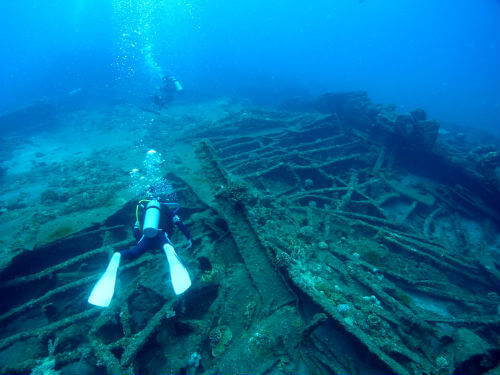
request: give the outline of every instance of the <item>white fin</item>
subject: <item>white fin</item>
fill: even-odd
[[[186,269],[180,260],[173,247],[169,244],[165,244],[163,248],[168,260],[173,288],[177,296],[185,292],[191,285],[191,281],[188,273]]]
[[[105,272],[94,287],[88,299],[88,302],[94,305],[102,307],[108,307],[112,299],[114,292],[117,271],[120,263],[121,253],[115,252],[112,257]]]

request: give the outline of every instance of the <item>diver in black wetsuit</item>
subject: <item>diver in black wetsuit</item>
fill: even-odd
[[[137,220],[134,227],[134,233],[137,243],[133,248],[114,253],[105,272],[93,289],[87,302],[97,306],[107,307],[111,302],[114,291],[117,273],[121,257],[132,259],[142,254],[147,251],[162,247],[167,257],[172,285],[175,293],[179,295],[185,292],[191,285],[191,280],[187,271],[176,252],[170,239],[174,230],[174,224],[184,235],[188,241],[186,248],[192,247],[192,238],[188,229],[176,214],[178,209],[171,210],[168,204],[163,204],[156,200],[150,200],[145,208],[142,230],[139,221]],[[160,218],[162,219],[160,228]]]
[[[137,257],[147,251],[157,248],[163,248],[164,244],[169,244],[173,246],[170,239],[173,234],[175,224],[188,240],[188,244],[185,248],[190,248],[192,245],[192,238],[188,229],[176,214],[179,209],[171,210],[168,206],[160,203],[158,207],[151,201],[147,208],[144,216],[146,217],[147,210],[161,210],[162,225],[163,229],[157,229],[153,230],[145,227],[142,231],[138,221],[135,222],[133,233],[137,243],[133,248],[120,251],[121,256],[126,259],[132,259]],[[144,226],[148,225],[145,219]]]
[[[153,103],[157,105],[159,110],[166,109],[169,104],[174,100],[177,94],[183,90],[183,88],[179,81],[173,76],[164,76],[162,80],[163,81],[163,85],[160,90],[160,93],[156,95],[153,95],[152,99]]]

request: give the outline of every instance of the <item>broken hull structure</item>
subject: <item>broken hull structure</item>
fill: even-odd
[[[202,373],[307,374],[445,374],[498,372],[500,317],[500,271],[494,248],[499,222],[494,185],[486,173],[472,172],[450,155],[452,144],[426,133],[409,148],[409,141],[419,133],[394,131],[401,121],[391,120],[391,111],[367,104],[363,96],[348,96],[348,105],[330,107],[320,100],[320,112],[295,112],[247,108],[233,111],[212,126],[189,131],[177,130],[176,136],[191,148],[190,174],[180,168],[166,176],[176,185],[183,211],[195,239],[193,252],[180,251],[193,280],[192,288],[179,299],[168,288],[164,254],[151,252],[121,267],[114,301],[107,310],[86,305],[87,295],[111,253],[134,243],[129,233],[131,201],[96,225],[21,254],[2,270],[0,288],[4,300],[0,314],[0,373],[22,374],[42,366],[53,367],[58,371],[115,374]],[[31,264],[53,252],[63,253],[53,263],[48,259],[37,268]],[[479,239],[468,229],[472,220],[483,229]],[[421,160],[435,160],[434,169],[426,174]],[[453,182],[447,185],[438,171],[442,166]],[[422,119],[404,120],[416,128]]]

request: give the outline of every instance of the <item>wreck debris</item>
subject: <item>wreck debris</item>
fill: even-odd
[[[229,228],[247,267],[254,283],[262,298],[262,303],[269,308],[282,306],[292,302],[294,298],[288,291],[281,280],[273,270],[272,265],[265,248],[256,234],[247,215],[246,207],[252,200],[250,193],[244,185],[239,185],[227,178],[221,168],[213,151],[207,143],[202,142],[197,145],[196,150],[202,168],[207,177],[210,178],[211,186],[218,189],[216,196],[216,201],[221,213],[228,224]]]
[[[56,370],[84,360],[100,372],[112,374],[146,374],[170,371],[181,373],[241,373],[250,368],[254,374],[295,373],[301,368],[316,374],[376,372],[397,374],[450,373],[457,369],[479,369],[485,373],[498,367],[498,274],[498,262],[478,262],[474,255],[479,243],[498,246],[490,233],[498,229],[493,183],[473,168],[461,169],[461,161],[452,161],[437,133],[438,126],[419,109],[406,116],[370,103],[363,94],[325,96],[315,106],[325,114],[280,112],[252,109],[231,112],[211,126],[178,134],[188,162],[179,165],[172,177],[182,188],[178,191],[196,242],[193,253],[183,255],[193,280],[193,287],[178,300],[164,286],[166,276],[162,254],[147,254],[121,267],[116,301],[106,310],[88,307],[84,301],[101,265],[114,250],[130,245],[130,239],[121,235],[131,219],[124,209],[112,217],[113,225],[99,224],[92,230],[73,233],[81,242],[90,241],[96,245],[88,253],[71,247],[71,235],[25,253],[2,271],[1,292],[13,298],[0,311],[0,372],[27,373],[47,357],[48,340],[59,340],[51,355]],[[436,168],[452,165],[454,187],[433,176],[420,176],[407,157],[410,152],[437,161]],[[56,249],[70,248],[68,254],[31,272],[21,271],[22,265]],[[485,235],[459,233],[470,229],[470,220],[487,215],[489,222],[473,221]],[[31,357],[9,358],[21,345],[32,349]],[[412,147],[395,149],[393,139],[402,139]],[[486,171],[495,158],[480,157]],[[373,130],[383,128],[382,137],[371,137]],[[456,251],[461,243],[467,244],[469,251]],[[16,297],[19,288],[30,293]],[[469,182],[481,181],[475,190]]]
[[[425,321],[426,313],[417,305],[411,303],[412,297],[406,297],[408,288],[435,298],[454,301],[457,305],[468,300],[468,304],[482,305],[487,309],[493,308],[483,299],[477,297],[472,289],[466,296],[459,288],[463,288],[464,283],[471,283],[484,290],[491,283],[479,275],[481,271],[468,263],[447,255],[446,247],[430,241],[429,235],[431,224],[441,210],[435,208],[436,197],[427,192],[420,192],[413,188],[382,176],[386,185],[383,198],[372,197],[366,188],[355,187],[365,183],[355,177],[360,175],[367,176],[381,169],[382,150],[374,157],[376,168],[366,165],[367,173],[358,167],[356,176],[337,164],[335,176],[331,176],[331,162],[325,161],[317,163],[312,152],[307,164],[288,162],[286,154],[279,160],[268,164],[266,158],[251,160],[251,164],[258,164],[265,174],[276,170],[272,177],[275,181],[282,179],[287,175],[299,175],[299,180],[309,178],[314,184],[309,183],[303,192],[290,186],[280,191],[279,198],[289,196],[298,206],[294,212],[303,212],[304,222],[314,226],[319,220],[310,219],[313,208],[328,220],[341,225],[346,221],[355,226],[361,225],[376,235],[377,242],[388,245],[391,252],[400,249],[406,252],[400,255],[405,259],[409,256],[426,265],[427,272],[433,267],[437,267],[436,275],[443,271],[450,276],[445,282],[455,284],[452,280],[463,278],[462,286],[449,293],[441,290],[442,281],[436,281],[434,287],[424,286],[411,275],[403,276],[408,271],[391,271],[390,263],[398,264],[396,259],[383,266],[377,262],[378,273],[386,275],[390,280],[390,295],[378,287],[376,294],[383,302],[380,311],[366,315],[369,326],[378,327],[381,321],[389,323],[386,329],[403,327],[411,322],[420,326],[421,338],[429,336],[433,330]],[[426,363],[423,358],[432,357],[432,353],[417,353],[423,349],[418,347],[417,330],[405,332],[399,329],[390,335],[392,343],[397,336],[402,340],[397,348],[388,349],[382,342],[376,343],[363,332],[363,327],[359,332],[355,311],[347,312],[348,316],[342,316],[319,295],[311,279],[304,271],[313,267],[296,258],[293,262],[283,262],[290,278],[298,288],[308,295],[351,334],[356,337],[389,368],[396,373],[413,373],[417,367],[422,371],[431,371],[440,361]],[[388,208],[382,208],[390,199],[401,199],[400,197],[410,198],[410,204],[398,220],[391,222],[384,220]],[[371,273],[361,275],[356,272],[348,271],[350,277],[365,288],[373,289],[377,284]],[[215,147],[224,156],[224,145],[231,144],[232,160],[238,160],[235,146],[239,142],[237,137],[231,142],[220,143],[215,139]],[[348,270],[352,270],[357,260],[342,252],[338,246],[329,246],[340,259],[352,259]],[[263,189],[262,180],[257,180],[252,174],[242,174],[244,178],[257,189]],[[286,136],[277,129],[274,134],[266,134],[267,139],[275,139],[275,143],[282,144]],[[360,213],[361,196],[365,205],[373,207],[372,213],[378,213],[375,217]],[[229,171],[239,175],[244,165],[243,161],[235,172],[231,170],[232,164],[228,164]],[[345,187],[339,188],[332,181],[338,181]],[[328,185],[318,185],[315,181],[325,181]],[[330,207],[338,207],[335,217]],[[345,183],[342,176],[349,176],[349,183]],[[290,225],[288,221],[281,224],[283,229]],[[401,224],[410,225],[408,233]],[[388,305],[393,307],[391,313],[387,314]],[[303,150],[300,157],[308,155],[307,151]],[[280,168],[269,166],[279,162]],[[440,209],[444,203],[448,206],[450,202],[441,201]],[[425,231],[421,233],[416,229],[425,227]],[[282,184],[293,184],[286,180],[282,180]],[[315,178],[319,174],[324,175],[321,179]],[[314,228],[315,235],[321,228]],[[371,270],[368,262],[365,269]],[[422,212],[428,213],[421,219]],[[274,219],[260,219],[264,222]],[[283,252],[277,252],[281,259]],[[338,266],[330,269],[338,271]],[[383,143],[380,150],[386,149]],[[260,143],[256,139],[254,146]],[[262,235],[262,230],[255,230]],[[325,233],[332,233],[330,228]],[[429,143],[425,149],[430,150]],[[357,288],[350,287],[351,292]],[[274,190],[269,188],[266,193]],[[225,160],[221,159],[224,166]]]

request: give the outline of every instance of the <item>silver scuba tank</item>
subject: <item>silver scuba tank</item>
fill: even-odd
[[[174,83],[175,87],[177,91],[182,91],[183,89],[183,88],[179,81],[174,77],[172,77],[172,79]]]
[[[149,237],[155,237],[159,230],[158,226],[160,217],[160,204],[157,200],[153,200],[148,203],[146,208],[144,220],[143,231],[144,236]]]

